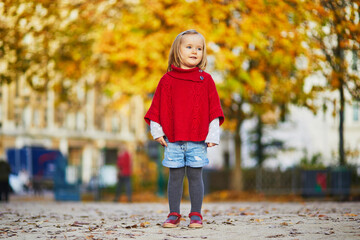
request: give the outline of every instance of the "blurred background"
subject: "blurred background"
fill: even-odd
[[[177,34],[188,29],[197,29],[206,38],[209,63],[206,70],[215,79],[226,119],[222,128],[221,145],[207,150],[211,164],[204,169],[206,200],[249,200],[253,196],[289,196],[327,198],[346,200],[359,199],[360,191],[360,22],[360,0],[247,0],[241,1],[213,0],[1,0],[0,8],[0,153],[11,167],[10,182],[14,196],[32,196],[50,193],[57,200],[112,200],[115,194],[117,153],[120,147],[127,147],[132,157],[132,184],[134,201],[160,200],[166,195],[167,169],[161,166],[163,148],[154,142],[143,119],[159,80],[166,71],[169,50]],[[189,197],[185,186],[184,199]]]

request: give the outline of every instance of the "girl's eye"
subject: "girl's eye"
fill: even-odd
[[[202,48],[198,48],[197,50],[202,51]]]
[[[186,48],[191,49],[191,46],[187,46]]]

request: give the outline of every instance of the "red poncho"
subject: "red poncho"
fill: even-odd
[[[161,125],[166,136],[170,142],[185,141],[204,141],[207,136],[210,122],[216,118],[220,118],[220,126],[224,121],[224,117],[216,87],[211,75],[198,68],[188,69],[183,69],[172,66],[172,71],[166,73],[161,79],[158,85],[150,107],[144,118],[147,123],[150,124],[150,120],[158,123]]]

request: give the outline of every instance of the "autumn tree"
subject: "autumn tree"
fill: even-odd
[[[184,1],[145,0],[132,3],[130,0],[126,6],[121,9],[121,14],[112,18],[113,20],[111,27],[105,28],[100,32],[96,47],[97,53],[101,56],[102,64],[101,70],[103,79],[108,83],[107,87],[109,94],[120,93],[118,100],[120,104],[130,96],[136,94],[142,95],[148,101],[148,94],[153,93],[161,76],[166,72],[169,51],[172,43],[176,36],[182,31],[193,28],[207,36],[210,31],[210,24],[211,19],[208,15],[207,4],[203,5],[204,1],[196,1],[192,2]],[[199,12],[198,9],[204,9]]]
[[[54,78],[55,62],[55,54],[59,48],[59,37],[58,30],[60,26],[56,24],[61,18],[59,9],[63,10],[56,1],[26,1],[18,0],[16,1],[5,1],[1,3],[2,15],[3,19],[0,30],[1,38],[2,71],[0,76],[3,83],[18,82],[20,77],[24,77],[31,87],[36,90],[43,91],[46,89],[50,78]],[[64,23],[59,24],[65,29]]]
[[[188,29],[196,29],[204,35],[207,41],[209,60],[208,70],[212,73],[217,84],[226,117],[225,127],[234,132],[236,150],[235,154],[236,158],[233,174],[233,189],[242,190],[241,165],[241,149],[242,141],[240,133],[244,120],[256,116],[261,121],[266,122],[265,114],[279,112],[283,115],[287,110],[287,105],[291,103],[306,105],[306,99],[312,95],[305,94],[302,89],[304,78],[307,74],[307,65],[301,60],[307,57],[307,52],[303,45],[305,31],[300,25],[304,22],[301,1],[294,0],[284,1],[267,0],[225,1],[220,0],[208,1],[203,0],[193,1],[144,0],[136,1],[89,1],[81,0],[70,2],[44,0],[40,1],[6,0],[0,4],[0,8],[6,21],[2,21],[0,28],[1,39],[0,53],[3,58],[0,69],[1,82],[17,81],[20,75],[24,75],[31,86],[39,90],[47,89],[50,81],[56,92],[65,99],[71,99],[72,88],[90,74],[94,75],[94,81],[85,81],[85,88],[95,87],[119,104],[127,100],[129,96],[136,94],[146,98],[154,91],[160,78],[166,70],[168,53],[172,42],[179,33]]]
[[[305,99],[310,96],[305,94],[302,88],[306,74],[307,66],[301,60],[307,53],[302,44],[304,36],[299,27],[303,20],[297,10],[300,1],[265,1],[261,0],[237,1],[179,1],[151,0],[137,3],[123,10],[121,15],[110,29],[105,29],[99,40],[98,49],[105,61],[104,74],[109,80],[111,91],[120,91],[126,94],[144,94],[153,92],[160,78],[166,70],[167,64],[167,56],[172,42],[178,33],[193,28],[203,33],[208,43],[209,59],[208,71],[212,72],[217,84],[226,117],[225,127],[235,133],[236,158],[235,167],[233,173],[233,189],[242,190],[241,163],[241,148],[242,142],[240,132],[244,120],[257,114],[261,120],[264,114],[270,112],[285,112],[289,103],[306,104]]]
[[[313,66],[315,70],[319,70],[327,80],[326,86],[320,86],[321,90],[339,91],[339,105],[334,104],[334,109],[338,108],[339,118],[339,165],[346,165],[346,159],[344,147],[344,129],[345,93],[346,91],[350,93],[353,99],[360,100],[360,83],[359,64],[358,62],[360,50],[360,25],[359,21],[360,13],[360,0],[340,0],[336,1],[326,0],[317,0],[315,1],[306,1],[305,9],[307,16],[306,29],[310,36],[309,41],[309,45],[313,51],[313,57],[317,60]]]
[[[0,3],[0,8],[2,20],[0,26],[0,54],[1,58],[0,77],[1,83],[18,82],[22,77],[35,90],[42,92],[54,87],[60,100],[70,100],[73,86],[82,78],[88,74],[96,71],[98,60],[93,50],[93,45],[97,30],[107,23],[104,19],[109,13],[110,8],[114,11],[120,7],[115,3],[111,4],[106,1],[87,2],[82,0],[71,2],[45,0],[41,1],[29,0],[19,0],[11,1],[5,0]]]
[[[226,117],[230,128],[234,131],[235,136],[236,160],[232,183],[235,190],[242,190],[241,163],[241,149],[242,141],[240,133],[243,121],[251,117],[255,117],[260,121],[266,121],[264,114],[273,113],[286,114],[288,104],[306,104],[305,99],[312,96],[303,92],[304,80],[307,74],[307,66],[302,59],[306,58],[307,52],[302,44],[305,36],[300,27],[303,20],[302,15],[298,14],[297,9],[301,1],[258,1],[234,2],[226,14],[220,15],[225,17],[215,22],[219,22],[213,26],[217,31],[222,33],[215,42],[219,49],[215,54],[216,58],[215,68],[222,73],[224,81],[219,85]],[[214,19],[218,18],[219,14],[215,14]]]

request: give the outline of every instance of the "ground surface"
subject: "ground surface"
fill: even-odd
[[[116,203],[102,202],[98,203],[39,201],[14,201],[6,204],[0,203],[0,239],[141,239],[146,240],[159,239],[163,240],[192,239],[238,239],[360,239],[360,202],[348,202],[342,203],[334,202],[282,203],[258,202],[233,202],[203,203],[204,228],[195,230],[187,227],[189,222],[188,215],[190,207],[189,203],[183,203],[181,207],[184,218],[179,228],[173,229],[165,229],[160,226],[168,214],[168,207],[166,203]]]

